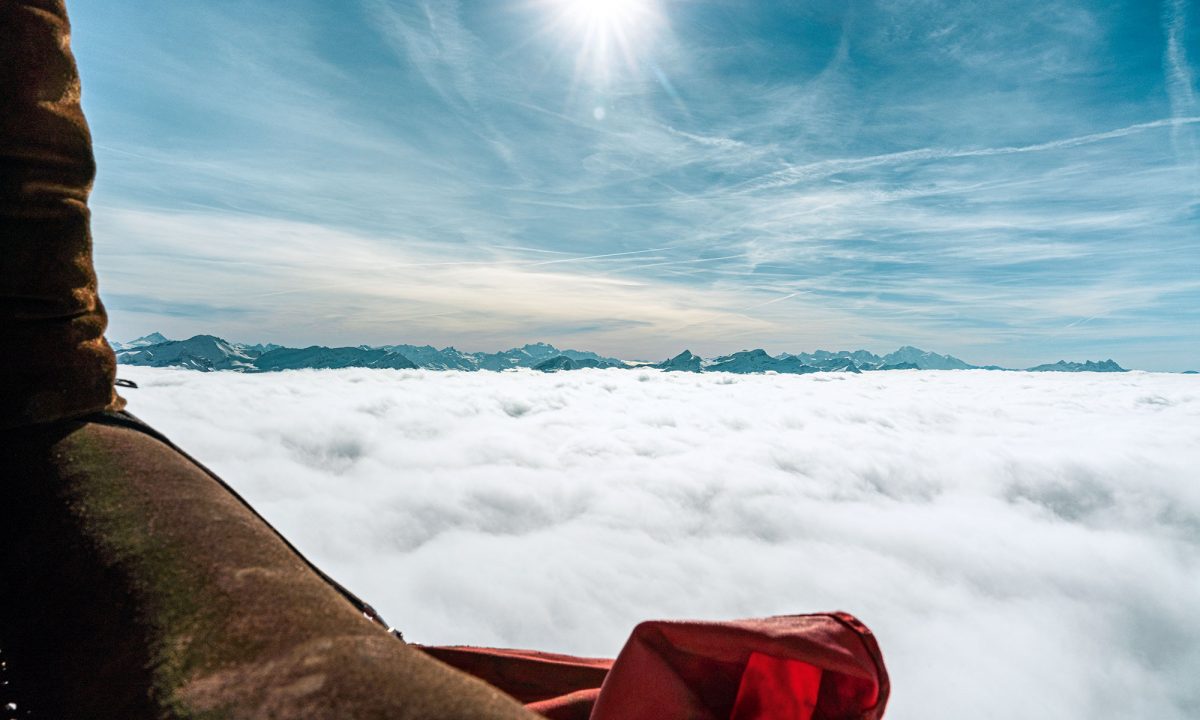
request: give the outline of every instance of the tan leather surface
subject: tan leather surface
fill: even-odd
[[[117,409],[121,403],[113,388],[115,357],[103,337],[107,320],[97,293],[87,203],[95,171],[89,132],[80,107],[80,83],[69,45],[69,29],[62,0],[5,0],[0,3],[0,334],[7,348],[0,356],[0,427],[12,427],[78,416],[106,408]]]

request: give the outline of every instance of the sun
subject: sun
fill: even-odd
[[[613,31],[622,31],[637,20],[637,16],[646,10],[647,0],[562,0],[565,10],[576,22],[590,30]]]
[[[549,0],[552,32],[559,35],[559,41],[569,48],[573,46],[576,54],[576,75],[589,74],[595,79],[608,80],[619,67],[636,70],[639,64],[639,58],[647,52],[647,46],[663,20],[657,0]]]

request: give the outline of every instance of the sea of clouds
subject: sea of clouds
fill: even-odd
[[[1157,374],[1039,374],[977,371],[786,375],[671,374],[643,370],[477,373],[366,370],[300,371],[260,375],[121,367],[141,388],[127,391],[131,409],[222,475],[312,559],[376,607],[412,641],[524,647],[598,656],[614,656],[637,621],[654,618],[722,619],[838,609],[854,612],[874,629],[884,651],[894,686],[888,717],[898,720],[1192,718],[1200,704],[1200,376]]]

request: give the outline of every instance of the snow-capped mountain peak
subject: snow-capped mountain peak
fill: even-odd
[[[109,340],[110,345],[114,351],[146,346],[169,342],[169,340],[159,332],[153,332],[149,334],[127,342],[121,342]]]

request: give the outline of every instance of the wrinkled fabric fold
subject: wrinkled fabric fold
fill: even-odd
[[[10,348],[0,356],[0,428],[10,428],[82,416],[97,411],[120,408],[123,403],[114,391],[115,357],[103,336],[108,319],[97,292],[87,202],[95,172],[90,135],[81,109],[79,76],[69,46],[70,30],[62,0],[6,0],[0,3],[0,276],[0,331]]]
[[[427,654],[496,686],[551,720],[880,720],[891,688],[878,644],[870,630],[852,615],[839,612],[720,622],[651,621],[638,625],[615,660],[580,658],[531,651],[460,647],[422,647]]]

